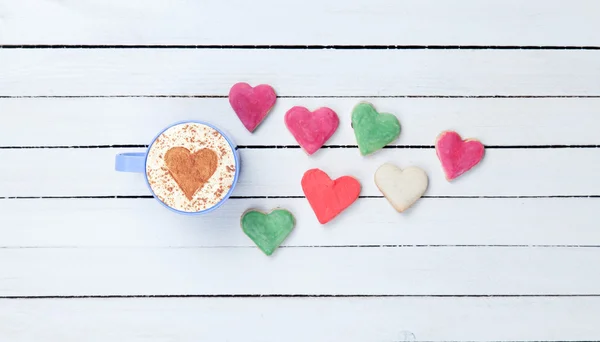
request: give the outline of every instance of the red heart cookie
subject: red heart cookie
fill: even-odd
[[[343,176],[333,181],[324,171],[315,168],[305,172],[301,182],[302,188],[305,195],[317,217],[318,221],[323,224],[327,223],[352,204],[359,196],[361,189],[361,185],[355,178],[348,176]]]
[[[273,88],[267,84],[259,85],[253,88],[249,84],[241,82],[236,84],[230,89],[229,96],[229,101],[231,106],[247,130],[253,132],[256,128],[264,119],[274,105],[277,97]]]
[[[311,112],[306,107],[296,106],[290,109],[285,115],[284,121],[288,129],[302,148],[310,155],[316,152],[333,134],[336,130],[339,124],[339,119],[336,113],[329,108],[323,107]]]
[[[467,139],[463,140],[458,133],[451,131],[444,131],[438,137],[435,146],[437,155],[440,161],[447,180],[450,181],[458,177],[472,168],[480,162],[484,155],[484,145],[479,141],[475,139]]]

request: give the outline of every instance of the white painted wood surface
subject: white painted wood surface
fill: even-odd
[[[12,278],[3,280],[2,296],[57,296],[114,295],[153,295],[158,294],[189,295],[243,295],[247,294],[268,295],[468,295],[547,295],[564,294],[595,295],[599,290],[592,274],[597,274],[597,265],[591,261],[600,258],[599,248],[521,248],[517,247],[489,248],[433,247],[379,248],[290,248],[279,250],[276,257],[268,258],[253,248],[31,248],[3,249],[0,253],[0,267]]]
[[[0,91],[4,96],[115,95],[197,95],[226,96],[232,84],[240,81],[271,84],[281,96],[424,96],[532,95],[537,96],[595,96],[600,92],[600,83],[597,78],[600,68],[597,50],[393,50],[334,50],[259,49],[255,50],[215,49],[61,49],[0,49],[0,76],[3,80]]]
[[[328,0],[310,0],[285,4],[276,0],[262,0],[258,2],[239,0],[230,1],[150,0],[132,0],[125,3],[119,0],[85,0],[73,1],[22,0],[1,3],[2,17],[0,35],[0,42],[6,44],[211,44],[215,45],[238,44],[295,44],[299,45],[324,44],[375,45],[379,44],[450,45],[554,45],[561,46],[598,45],[600,39],[597,34],[597,16],[600,6],[595,0],[548,0],[544,1],[494,0],[490,1],[466,0],[455,2],[428,0],[371,1],[353,0],[344,1]]]
[[[303,173],[308,169],[319,167],[335,178],[345,175],[352,175],[360,181],[362,186],[361,196],[381,196],[372,178],[377,167],[388,161],[402,166],[419,165],[431,176],[430,187],[426,194],[432,196],[515,196],[592,195],[600,193],[600,157],[596,149],[579,148],[567,149],[493,149],[486,151],[485,161],[470,173],[454,182],[446,182],[434,149],[385,149],[366,158],[360,155],[357,148],[323,149],[310,158],[300,149],[241,149],[240,154],[242,171],[233,196],[303,196],[300,183]],[[141,174],[123,174],[114,172],[114,157],[124,149],[91,149],[22,149],[0,150],[0,156],[7,163],[1,166],[5,175],[0,184],[4,196],[68,196],[151,195]],[[43,174],[32,168],[32,161],[46,165]],[[576,169],[571,165],[586,165]],[[143,149],[129,149],[133,151],[143,151]],[[61,159],[64,163],[54,163]],[[90,177],[96,182],[89,182]]]
[[[278,206],[289,208],[305,228],[296,230],[284,242],[283,246],[343,246],[416,245],[424,247],[430,245],[468,245],[573,246],[600,246],[597,222],[589,219],[597,212],[598,199],[576,198],[481,199],[477,198],[459,199],[426,198],[415,204],[414,209],[399,216],[383,198],[357,200],[352,209],[344,213],[324,227],[319,224],[305,199],[287,199],[232,199],[219,210],[219,214],[198,218],[182,216],[159,210],[161,206],[150,199],[97,199],[75,200],[55,199],[33,200],[11,200],[2,202],[3,214],[0,218],[0,227],[18,226],[19,229],[0,229],[0,240],[3,246],[11,248],[26,247],[104,247],[135,248],[166,247],[250,247],[253,243],[244,235],[239,233],[240,214],[250,206],[266,210]],[[30,215],[32,205],[36,207],[36,215]],[[567,235],[565,224],[569,222]]]
[[[199,341],[401,341],[413,336],[416,341],[600,341],[600,275],[600,229],[596,221],[600,191],[599,170],[600,83],[599,1],[308,1],[284,4],[272,0],[220,2],[83,0],[79,1],[22,0],[0,2],[0,335],[1,341]],[[207,120],[228,131],[241,146],[242,174],[233,199],[208,217],[186,217],[170,213],[149,198],[141,176],[113,172],[114,154],[141,150],[162,127],[183,119]],[[300,189],[301,174],[310,167],[320,167],[334,176],[355,175],[363,185],[362,198],[327,226],[319,225]],[[382,162],[420,166],[428,172],[431,184],[425,198],[404,214],[397,214],[375,188],[372,173]],[[368,157],[359,156],[349,119],[351,108],[360,100],[370,101],[380,110],[397,114],[404,128],[395,146]],[[325,148],[308,158],[283,126],[283,113],[293,105],[329,106],[340,114],[341,126]],[[278,205],[295,213],[298,227],[270,259],[258,251],[239,228],[239,214],[251,207],[267,210]],[[445,181],[432,146],[438,133],[447,128],[482,140],[488,147],[483,164],[452,184]],[[226,97],[229,87],[237,81],[272,84],[280,96],[274,110],[254,134],[246,132],[229,107]]]
[[[0,106],[3,112],[14,113],[10,121],[17,125],[27,125],[29,135],[5,126],[0,126],[0,146],[78,146],[126,144],[147,145],[159,130],[172,123],[189,119],[205,120],[225,128],[238,145],[295,145],[296,141],[284,126],[284,113],[293,106],[300,105],[312,109],[327,105],[338,113],[341,124],[326,145],[357,145],[350,124],[350,112],[359,100],[373,103],[379,111],[395,113],[403,126],[400,137],[390,145],[433,145],[438,133],[449,128],[458,130],[462,135],[479,137],[487,145],[600,145],[600,137],[595,123],[600,114],[600,98],[374,98],[365,97],[353,98],[329,98],[279,98],[271,114],[259,127],[256,134],[249,133],[235,117],[226,98],[38,98],[34,100],[27,98],[0,99]],[[53,129],[53,136],[45,133],[50,125]],[[325,154],[330,152],[320,150],[318,154]]]
[[[565,336],[564,341],[583,341],[595,335],[600,304],[598,298],[539,298],[312,298],[260,298],[110,299],[63,300],[0,300],[0,325],[7,336],[20,336],[22,340],[101,341],[115,340],[142,341],[154,340],[163,341],[276,341],[286,336],[285,340],[294,342],[319,341],[527,341],[545,340],[555,341],[556,336]]]

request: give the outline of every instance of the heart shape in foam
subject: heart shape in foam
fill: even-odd
[[[369,103],[360,103],[352,110],[352,125],[360,153],[364,156],[372,153],[382,148],[393,141],[398,138],[401,128],[400,122],[393,114],[377,112],[373,105]]]
[[[286,112],[284,120],[287,127],[301,147],[310,155],[316,152],[332,136],[339,126],[339,119],[337,114],[329,108],[325,107],[320,108],[311,113],[307,108],[300,106],[295,106]]]
[[[326,173],[316,168],[306,171],[301,181],[303,191],[308,201],[316,215],[319,222],[324,224],[330,221],[356,201],[359,196],[361,189],[360,183],[354,178],[349,176],[345,176],[332,180]]]
[[[394,165],[387,163],[382,165],[376,170],[374,178],[376,184],[378,188],[394,208],[399,212],[403,212],[414,204],[425,192],[428,186],[428,177],[423,169],[413,166],[402,169]]]
[[[453,131],[445,131],[440,134],[436,140],[435,146],[437,155],[442,165],[445,176],[448,181],[455,179],[471,169],[481,161],[484,155],[484,145],[479,141],[475,139],[462,139],[459,134]]]
[[[196,192],[205,184],[216,171],[218,164],[218,156],[213,150],[207,149],[202,149],[194,153],[183,147],[175,147],[170,149],[165,153],[164,160],[170,174],[188,199],[191,200]]]
[[[256,210],[249,210],[244,213],[241,220],[241,225],[244,232],[268,257],[273,253],[292,231],[295,225],[295,221],[294,217],[289,211],[282,209],[276,209],[267,214]]]
[[[275,91],[271,86],[264,84],[253,87],[246,83],[242,82],[236,84],[230,89],[229,96],[229,101],[232,108],[248,131],[253,132],[256,128],[265,118],[276,102],[277,97]]]

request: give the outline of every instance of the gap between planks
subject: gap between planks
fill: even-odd
[[[115,144],[111,145],[71,145],[73,146],[63,145],[33,146],[0,146],[0,149],[55,149],[94,149],[147,148],[149,145],[141,144]],[[590,149],[600,148],[600,145],[594,144],[577,144],[573,145],[559,144],[554,145],[485,145],[485,149],[560,149],[583,148],[592,148]],[[237,145],[235,149],[300,149],[300,145]],[[390,145],[382,147],[385,149],[434,149],[435,145]],[[357,149],[358,145],[325,145],[320,148],[329,149]]]
[[[281,245],[277,248],[297,248],[301,249],[312,248],[565,248],[569,249],[574,248],[599,248],[600,245],[559,244],[533,244],[529,245],[507,244],[371,244],[369,245]],[[81,247],[77,246],[0,246],[0,249],[93,249],[185,249],[255,249],[257,246],[243,246],[233,245],[229,246],[221,245],[213,246],[171,246],[161,247],[151,246],[147,247],[133,246],[85,246]]]
[[[426,195],[421,197],[423,199],[558,199],[593,198],[600,198],[600,195],[543,195],[537,196],[533,195],[485,196],[430,196]],[[0,197],[0,200],[12,200],[65,199],[153,199],[151,195],[104,195],[100,196],[8,196]],[[232,196],[228,199],[302,199],[306,196]],[[385,196],[359,196],[359,199],[383,199]]]
[[[0,296],[0,299],[127,299],[146,298],[150,299],[179,298],[589,298],[600,297],[600,294],[506,294],[464,295],[438,295],[434,294],[428,295],[388,294],[185,294],[179,295],[175,294],[171,295],[118,295],[64,295],[24,296]]]
[[[575,94],[571,95],[278,95],[277,98],[284,99],[300,99],[311,98],[318,99],[322,98],[341,99],[358,99],[367,98],[384,99],[389,98],[412,99],[547,99],[592,98],[590,99],[600,98],[600,95],[580,95]],[[205,95],[197,94],[193,95],[171,94],[143,94],[121,95],[116,94],[112,95],[0,95],[0,99],[62,99],[85,98],[188,98],[211,99],[222,99],[229,97],[226,95]]]
[[[544,46],[524,45],[355,45],[357,44],[349,45],[290,45],[276,44],[272,45],[232,44],[223,45],[215,44],[200,45],[192,44],[110,44],[2,44],[0,49],[220,49],[243,50],[600,50],[600,46],[594,46],[590,45],[582,46],[556,46],[548,45]]]

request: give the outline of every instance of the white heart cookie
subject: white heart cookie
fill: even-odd
[[[428,177],[424,170],[415,166],[409,167],[403,170],[391,164],[387,163],[380,166],[375,173],[375,183],[386,198],[398,212],[403,212],[415,203],[425,192],[428,186]]]

